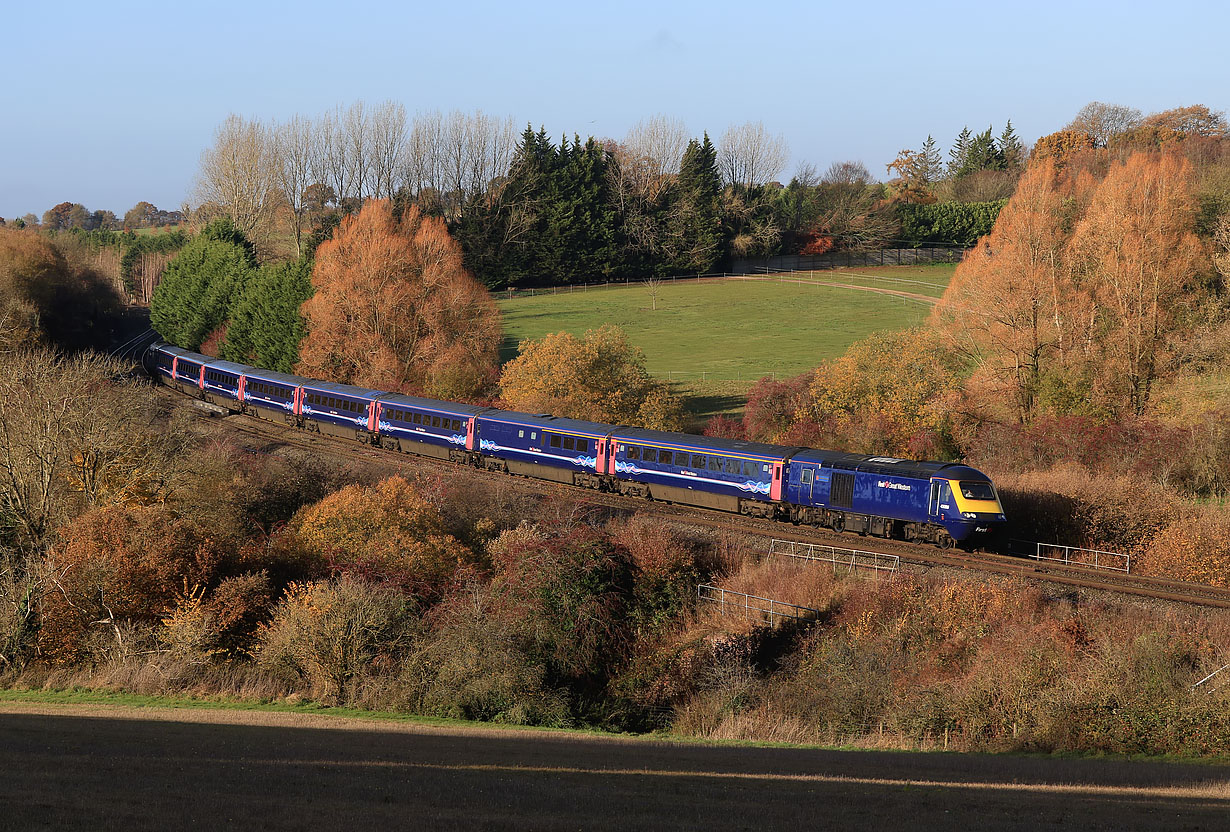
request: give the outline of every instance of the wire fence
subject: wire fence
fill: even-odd
[[[833,546],[774,539],[770,543],[769,555],[791,558],[797,561],[819,564],[830,564],[835,574],[840,569],[845,569],[848,574],[868,573],[880,576],[897,574],[901,565],[899,556]]]
[[[815,620],[820,614],[818,610],[758,596],[738,592],[707,584],[699,584],[697,590],[698,600],[716,603],[720,605],[724,614],[739,614],[748,619],[773,626],[780,620],[805,621]]]

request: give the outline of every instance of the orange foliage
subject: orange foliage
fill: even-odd
[[[393,476],[370,487],[354,485],[341,489],[299,512],[293,522],[301,543],[329,558],[342,571],[397,585],[418,594],[433,594],[440,591],[459,566],[474,562],[474,554],[448,532],[438,511],[401,476]]]
[[[416,206],[407,209],[398,221],[388,201],[368,201],[357,216],[346,217],[331,239],[318,248],[312,280],[316,294],[301,307],[308,326],[296,371],[304,375],[378,389],[425,394],[450,399],[477,397],[495,377],[501,333],[498,311],[484,288],[464,268],[461,249],[438,218],[423,215]]]
[[[1134,154],[1126,163],[1114,165],[1098,189],[1086,215],[1076,229],[1071,245],[1071,260],[1078,284],[1085,288],[1101,315],[1096,328],[1103,337],[1093,340],[1095,354],[1089,356],[1108,379],[1108,387],[1122,391],[1114,399],[1125,398],[1135,415],[1143,413],[1149,400],[1152,387],[1165,362],[1169,336],[1179,322],[1180,307],[1200,297],[1194,293],[1195,278],[1206,261],[1204,248],[1191,229],[1196,206],[1192,166],[1175,154]],[[1091,323],[1088,335],[1095,337]]]
[[[1072,155],[1085,150],[1092,150],[1096,145],[1094,137],[1087,133],[1069,130],[1063,130],[1039,138],[1032,150],[1030,157],[1031,164],[1048,160],[1052,162],[1056,167],[1063,167]]]
[[[153,624],[174,605],[175,598],[184,587],[207,583],[216,573],[220,555],[213,540],[199,527],[174,515],[166,506],[110,507],[89,512],[76,519],[62,532],[62,541],[52,554],[52,565],[58,578],[57,590],[43,594],[39,646],[42,653],[58,661],[72,661],[83,658],[94,631],[103,642],[121,646],[123,629],[134,623]]]

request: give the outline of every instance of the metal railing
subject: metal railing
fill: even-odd
[[[831,564],[835,573],[842,566],[852,574],[861,570],[877,575],[894,574],[900,570],[900,556],[832,546],[774,539],[770,543],[769,556],[776,555],[810,562]]]
[[[1191,687],[1192,692],[1223,672],[1230,668],[1230,663],[1210,673]],[[1211,692],[1219,689],[1225,685],[1220,685],[1209,689]]]
[[[795,621],[809,621],[817,619],[820,614],[818,610],[758,596],[738,592],[707,584],[700,584],[698,588],[698,600],[721,604],[724,613],[739,613],[746,617],[774,626],[780,618]]]
[[[1035,543],[1036,550],[1029,554],[1030,558],[1040,561],[1045,561],[1130,573],[1131,563],[1131,555],[1127,554],[1056,544]]]

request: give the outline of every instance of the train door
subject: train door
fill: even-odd
[[[466,427],[466,449],[472,451],[477,447],[476,428],[476,417],[472,416],[467,420]]]
[[[809,466],[802,466],[800,478],[800,497],[809,504],[814,504],[814,493],[815,469]]]
[[[775,500],[781,500],[784,484],[784,480],[783,476],[784,470],[784,463],[773,463],[771,474],[770,499]]]
[[[928,507],[929,520],[936,521],[945,519],[953,510],[954,503],[951,490],[948,481],[941,479],[932,479],[930,483],[930,491]]]
[[[606,451],[608,443],[608,439],[604,438],[597,439],[596,460],[596,471],[599,475],[607,473],[607,463]]]

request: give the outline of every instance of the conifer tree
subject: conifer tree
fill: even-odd
[[[311,282],[312,260],[302,259],[298,261],[262,267],[248,284],[236,303],[220,354],[223,358],[281,372],[291,373],[299,358],[299,345],[305,333],[305,323],[299,307],[314,294]]]
[[[943,176],[943,162],[936,141],[929,134],[922,147],[921,154],[921,167],[925,182],[934,183],[940,180]]]
[[[1015,132],[1009,119],[998,140],[998,148],[1006,169],[1012,171],[1016,171],[1024,168],[1025,154],[1024,144]]]
[[[949,152],[950,159],[948,165],[948,171],[950,175],[956,175],[965,167],[972,133],[966,125],[957,138]]]
[[[685,151],[676,183],[668,197],[667,231],[664,245],[668,268],[690,272],[702,272],[710,270],[718,261],[722,252],[722,236],[720,207],[721,179],[717,166],[717,153],[706,132],[702,142],[691,141]]]
[[[213,222],[169,263],[151,300],[150,319],[152,327],[168,342],[185,349],[198,350],[206,339],[225,325],[230,315],[232,305],[256,270],[256,262],[251,244],[227,217]]]

